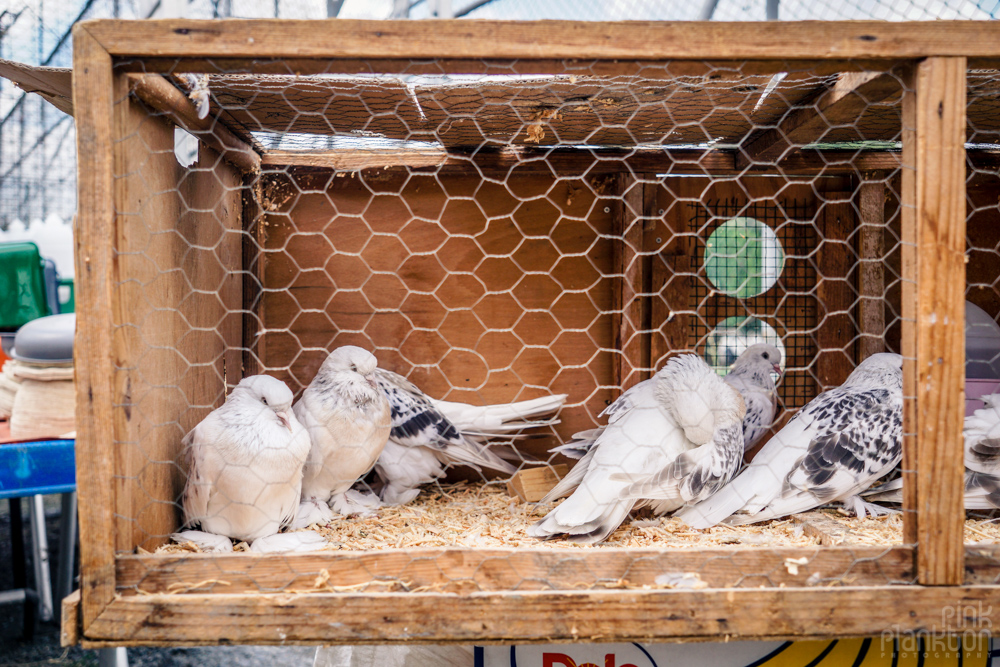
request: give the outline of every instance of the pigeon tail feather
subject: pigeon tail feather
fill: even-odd
[[[592,448],[586,452],[576,465],[539,501],[540,504],[549,503],[571,493],[581,484],[596,453],[596,449]]]

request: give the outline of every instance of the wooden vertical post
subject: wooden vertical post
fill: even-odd
[[[884,238],[886,187],[884,173],[867,174],[859,188],[859,207],[860,217],[859,234],[856,242],[859,261],[857,280],[857,292],[859,296],[857,315],[860,336],[857,353],[859,363],[873,354],[884,352],[886,348],[885,333],[885,261]]]
[[[114,554],[115,550],[114,512],[115,436],[113,406],[122,402],[115,392],[112,308],[113,304],[115,204],[112,148],[115,140],[112,61],[109,54],[82,24],[73,27],[74,65],[73,92],[77,137],[78,171],[78,212],[75,231],[76,318],[75,359],[77,443],[76,456],[81,548],[82,625],[85,631],[113,599],[115,588]]]
[[[842,201],[828,201],[823,205],[817,222],[822,235],[822,244],[817,257],[817,266],[820,276],[817,293],[822,310],[818,315],[823,319],[816,336],[819,352],[816,362],[816,377],[822,391],[841,385],[855,368],[854,342],[856,335],[855,326],[851,316],[851,308],[855,297],[849,281],[850,271],[854,260],[849,242],[850,235],[855,226],[854,211],[849,201],[850,195],[844,193]],[[828,193],[827,197],[839,197],[834,193]]]
[[[921,585],[957,585],[963,582],[963,463],[965,228],[965,166],[966,58],[936,57],[923,60],[911,71],[903,104],[903,221],[904,327],[903,334],[905,415],[904,430],[904,509],[904,538],[917,544],[917,579]]]
[[[642,251],[647,207],[647,189],[653,197],[654,188],[627,175],[621,175],[618,182],[621,201],[614,214],[614,235],[619,238],[614,247],[615,287],[613,292],[614,330],[615,344],[620,353],[614,368],[614,382],[624,391],[635,384],[649,377],[649,299],[644,295],[648,281],[648,261]]]

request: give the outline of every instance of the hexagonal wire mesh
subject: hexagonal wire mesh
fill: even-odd
[[[736,477],[744,445],[733,390],[713,384],[751,344],[778,346],[781,374],[775,391],[757,378],[773,412],[748,398],[741,402],[764,413],[766,435],[745,455],[748,461],[802,407],[845,382],[860,362],[879,352],[899,353],[902,319],[900,179],[901,105],[905,81],[899,69],[872,71],[859,64],[787,65],[779,72],[746,62],[621,63],[566,61],[553,65],[484,61],[364,62],[305,75],[280,61],[258,63],[253,74],[224,64],[193,78],[179,68],[166,74],[224,126],[262,155],[260,173],[242,173],[203,144],[191,165],[182,167],[170,111],[143,106],[119,83],[115,110],[123,133],[116,143],[119,291],[128,305],[114,332],[124,343],[116,380],[126,394],[116,519],[118,553],[165,551],[160,567],[141,560],[119,572],[120,591],[472,590],[912,583],[912,557],[900,549],[900,515],[860,520],[837,511],[805,512],[859,492],[898,464],[899,370],[888,373],[875,417],[820,414],[820,418],[853,420],[867,451],[828,450],[819,461],[778,452],[731,509],[741,510],[749,492],[776,495],[795,462],[801,494],[815,502],[774,503],[775,522],[698,530],[669,515],[678,503],[644,504],[633,486],[697,445],[717,450],[722,471],[684,490],[687,506]],[[270,464],[226,461],[189,482],[193,456],[181,441],[249,375],[266,374],[283,381],[298,400],[332,350],[348,344],[363,348],[432,398],[483,406],[566,394],[562,409],[531,417],[543,422],[488,439],[482,422],[458,423],[474,446],[506,457],[492,465],[460,465],[461,456],[423,449],[421,460],[444,461],[442,479],[420,478],[413,460],[400,453],[395,474],[386,458],[351,491],[376,504],[396,474],[427,481],[415,500],[312,523],[325,541],[316,560],[275,558],[266,572],[237,565],[190,569],[169,537],[184,521],[185,484],[200,484],[225,497],[221,507],[264,504],[257,482],[298,490],[298,471],[284,485],[261,470]],[[970,175],[970,247],[982,248],[983,262],[970,265],[970,293],[996,295],[996,243],[981,236],[996,203],[976,204],[972,181],[996,179],[994,167]],[[613,400],[685,351],[708,361],[689,381],[634,390],[631,423],[597,433]],[[590,472],[569,500],[535,505],[507,494],[511,472],[566,474],[565,464]],[[708,439],[677,424],[708,408],[713,420]],[[663,499],[663,486],[691,483],[691,471],[675,466],[650,497]],[[633,550],[598,552],[565,538],[568,532]],[[462,559],[432,547],[474,547]],[[995,536],[992,524],[979,524],[970,535]],[[141,81],[141,62],[118,65]],[[726,450],[735,424],[739,452]],[[530,527],[552,511],[547,529]]]

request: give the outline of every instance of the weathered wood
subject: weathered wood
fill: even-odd
[[[793,515],[789,518],[794,522],[803,526],[805,534],[816,537],[822,546],[831,547],[839,546],[850,540],[851,530],[844,525],[831,518],[827,513],[820,511],[810,511]]]
[[[514,474],[507,483],[508,494],[524,502],[538,502],[569,472],[569,466],[565,464],[549,465],[521,469]]]
[[[652,293],[650,311],[652,334],[650,344],[650,365],[654,371],[662,367],[671,352],[688,349],[690,344],[691,288],[694,277],[692,258],[688,255],[676,254],[658,254],[652,258],[651,289]]]
[[[260,156],[245,142],[237,137],[211,114],[204,118],[200,118],[194,105],[188,97],[165,78],[157,74],[128,74],[130,90],[137,97],[154,110],[163,114],[176,124],[194,135],[217,151],[225,159],[241,170],[252,173],[260,170]]]
[[[121,595],[156,593],[183,588],[199,594],[316,592],[316,577],[326,570],[330,585],[363,587],[373,581],[400,581],[410,590],[423,589],[461,593],[516,590],[604,588],[611,582],[627,581],[631,586],[656,585],[656,577],[666,572],[696,571],[711,588],[750,588],[780,586],[805,586],[811,576],[827,584],[879,586],[914,582],[913,549],[900,547],[854,547],[827,548],[711,548],[698,550],[602,548],[583,552],[546,549],[497,549],[419,548],[363,552],[289,554],[278,560],[271,556],[251,554],[221,555],[120,556],[117,563],[118,590]],[[786,565],[786,559],[808,560],[793,573]],[[368,592],[386,589],[370,586]]]
[[[266,151],[260,161],[265,167],[280,166],[305,167],[315,167],[351,171],[367,169],[380,169],[403,166],[413,168],[436,167],[444,165],[449,161],[448,153],[442,148],[433,145],[425,149],[384,150],[360,148],[347,150],[315,151]]]
[[[817,223],[822,240],[816,256],[819,279],[817,290],[820,311],[817,315],[819,329],[815,335],[818,351],[816,362],[816,376],[821,392],[841,385],[854,369],[855,363],[854,341],[856,336],[855,324],[851,313],[855,300],[855,294],[849,281],[856,259],[850,244],[850,238],[855,229],[854,209],[850,202],[850,193],[827,194],[828,201],[824,203],[818,217]]]
[[[822,140],[837,126],[858,122],[871,105],[901,94],[901,87],[898,78],[889,73],[875,72],[843,72],[833,86],[811,103],[796,105],[796,109],[784,117],[777,126],[763,131],[745,146],[739,155],[739,164],[773,163],[789,150]]]
[[[63,599],[61,604],[60,643],[61,647],[67,647],[74,646],[80,642],[80,618],[81,596],[80,590],[76,590]]]
[[[72,70],[67,68],[36,67],[12,61],[0,59],[0,76],[12,81],[25,92],[38,94],[58,109],[66,114],[73,115],[73,93]]]
[[[903,169],[904,243],[914,243],[904,267],[904,280],[916,279],[915,287],[903,295],[913,319],[904,323],[904,347],[916,360],[907,370],[916,371],[904,387],[915,400],[906,414],[905,431],[917,435],[904,441],[904,486],[915,489],[904,496],[904,508],[917,510],[908,520],[916,522],[918,581],[931,585],[953,585],[962,582],[963,554],[963,465],[964,365],[953,361],[964,359],[965,219],[965,156],[964,152],[966,59],[962,58],[929,58],[915,67],[910,103],[904,105],[904,162],[913,169]]]
[[[879,634],[892,622],[892,630],[903,632],[921,631],[935,637],[951,632],[988,630],[994,623],[995,586],[939,588],[885,586],[881,587],[805,588],[680,591],[618,591],[485,593],[460,596],[424,593],[281,595],[170,595],[132,596],[114,601],[86,636],[90,640],[120,639],[139,643],[198,643],[210,636],[213,642],[240,643],[474,642],[485,641],[630,641],[705,638],[849,637]],[[956,603],[969,612],[951,624]]]
[[[82,538],[80,551],[83,627],[88,628],[114,596],[114,512],[116,506],[112,482],[115,473],[114,426],[114,406],[119,400],[114,385],[114,355],[111,336],[112,327],[113,245],[115,222],[114,179],[112,147],[114,142],[114,94],[111,57],[85,27],[78,24],[73,27],[74,63],[80,75],[74,79],[73,97],[77,123],[78,185],[78,212],[74,234],[76,291],[75,384],[77,392],[76,477],[79,501],[79,519]]]
[[[998,27],[990,22],[948,21],[893,23],[877,21],[736,23],[714,22],[671,22],[473,21],[436,20],[426,21],[365,21],[340,19],[324,21],[266,20],[205,21],[172,19],[148,21],[97,20],[83,23],[113,56],[190,57],[303,58],[491,58],[512,59],[577,58],[658,60],[715,58],[720,59],[792,59],[917,58],[927,56],[995,56]]]
[[[474,168],[492,176],[509,172],[571,175],[575,176],[630,172],[639,173],[668,173],[674,175],[728,175],[766,173],[765,167],[737,169],[735,152],[664,147],[654,149],[643,147],[624,149],[610,147],[585,151],[562,148],[509,147],[502,151],[480,149],[472,153],[452,149],[440,160],[429,151],[400,151],[390,150],[365,153],[358,160],[344,152],[301,152],[267,151],[262,156],[262,165],[273,170],[285,167],[301,170],[309,169],[368,170],[390,173],[427,170],[444,175],[467,174]],[[782,172],[790,176],[856,174],[864,171],[897,169],[900,163],[900,153],[891,151],[797,150],[785,153],[780,162]],[[990,153],[980,152],[977,165],[984,168],[1000,164],[1000,158]]]
[[[614,382],[622,392],[650,376],[648,320],[649,300],[644,294],[648,278],[648,262],[644,253],[645,245],[643,238],[647,205],[647,187],[652,191],[652,187],[627,175],[620,175],[617,180],[620,202],[613,203],[614,273],[612,299],[614,346],[619,353],[614,368]]]
[[[177,500],[183,486],[181,438],[213,408],[220,405],[226,394],[225,381],[240,379],[242,332],[242,275],[233,270],[241,266],[241,175],[211,149],[201,144],[198,169],[188,170],[175,160],[173,125],[164,118],[148,114],[145,107],[127,97],[128,80],[117,77],[115,119],[122,138],[114,143],[116,226],[113,244],[117,254],[117,282],[114,305],[115,377],[121,396],[115,402],[115,441],[121,443],[114,481],[117,489],[116,532],[117,550],[128,552],[139,546],[151,550],[163,543],[178,526]]]
[[[862,361],[872,355],[886,351],[885,340],[885,268],[886,256],[884,246],[886,190],[884,175],[879,179],[877,174],[865,180],[859,185],[858,206],[860,212],[859,231],[856,242],[858,259],[857,284],[858,301],[857,316],[860,337],[858,342],[857,359]]]

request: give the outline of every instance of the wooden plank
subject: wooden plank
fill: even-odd
[[[514,474],[507,483],[507,493],[523,502],[538,502],[570,471],[567,464],[557,464],[552,466],[543,466],[521,469]]]
[[[211,149],[201,144],[198,166],[190,171],[174,159],[174,127],[167,119],[154,115],[127,96],[129,80],[117,77],[115,116],[122,139],[114,143],[116,224],[114,244],[117,253],[114,309],[115,375],[121,398],[115,400],[115,442],[121,443],[114,481],[117,487],[116,542],[118,551],[130,552],[138,546],[151,550],[162,544],[179,525],[177,501],[184,484],[181,443],[184,434],[224,400],[229,372],[238,383],[242,340],[242,275],[232,270],[242,264],[240,173]]]
[[[826,585],[881,585],[914,583],[912,548],[854,546],[833,548],[763,548],[649,549],[635,550],[605,547],[598,550],[514,549],[413,548],[363,552],[288,554],[279,559],[264,555],[245,554],[231,555],[208,554],[120,556],[116,562],[120,595],[159,593],[181,588],[197,594],[213,594],[315,592],[316,577],[326,570],[331,585],[363,587],[373,581],[400,581],[410,590],[429,588],[433,590],[460,593],[588,588],[603,589],[611,582],[626,580],[631,587],[656,586],[656,577],[664,573],[695,571],[711,588],[743,588],[805,586],[811,577],[822,579]],[[808,561],[795,571],[785,566],[788,559]],[[367,592],[386,590],[372,586]]]
[[[114,177],[112,148],[115,136],[112,68],[111,57],[81,24],[73,26],[74,65],[83,76],[75,77],[73,91],[77,130],[78,176],[78,212],[74,229],[77,327],[74,347],[77,400],[76,474],[81,535],[80,562],[82,598],[82,624],[85,629],[95,620],[114,595],[114,513],[116,504],[111,481],[115,473],[114,428],[113,406],[118,395],[113,385],[114,357],[111,335],[112,329],[113,239],[115,225]]]
[[[228,128],[210,114],[204,118],[200,118],[194,105],[188,97],[165,78],[157,74],[128,74],[130,91],[154,110],[163,114],[176,124],[194,135],[217,151],[225,159],[241,170],[252,173],[260,170],[260,157],[250,146],[230,132]]]
[[[361,148],[326,151],[293,151],[271,150],[264,153],[261,160],[264,166],[316,167],[350,171],[404,166],[414,168],[437,167],[448,163],[448,155],[444,148],[432,145],[425,149],[415,149],[385,150]]]
[[[692,282],[694,278],[694,272],[692,268],[692,259],[689,255],[659,254],[652,258],[651,328],[653,332],[650,343],[650,363],[653,370],[660,369],[671,352],[689,349],[690,335],[689,321],[693,314],[690,307]]]
[[[822,546],[831,547],[839,546],[850,540],[852,531],[843,524],[830,517],[828,513],[820,511],[809,511],[790,516],[792,521],[803,526],[805,534],[816,537]]]
[[[438,143],[448,147],[490,145],[558,145],[629,146],[702,143],[706,137],[742,137],[754,127],[747,114],[713,114],[715,108],[753,109],[754,123],[773,124],[801,99],[813,96],[822,79],[807,71],[789,73],[767,97],[760,94],[773,79],[769,74],[746,72],[731,66],[713,70],[677,73],[673,78],[636,76],[626,77],[596,76],[590,72],[541,78],[537,76],[443,80],[439,77],[408,80],[398,77],[325,76],[321,78],[283,76],[209,75],[209,85],[222,110],[220,117],[248,142],[256,141],[272,145],[285,133],[312,135],[310,145],[321,150],[357,143],[358,135],[376,137],[385,149],[388,140],[407,143],[403,150],[413,150],[413,142]],[[896,138],[898,122],[876,123],[871,134],[849,136],[854,140],[864,138],[890,140]]]
[[[675,59],[792,59],[917,58],[927,56],[996,56],[997,26],[989,22],[949,21],[894,23],[877,21],[737,23],[715,22],[676,22],[470,21],[438,20],[423,21],[299,20],[246,20],[208,21],[170,19],[145,21],[95,20],[83,24],[114,56],[261,58],[372,58],[436,59],[440,58],[577,59],[583,54],[592,59],[670,60]]]
[[[916,510],[917,559],[919,582],[931,585],[953,585],[962,581],[963,559],[963,495],[962,432],[964,409],[964,365],[953,361],[964,359],[965,217],[965,156],[964,152],[966,59],[962,58],[930,58],[917,65],[913,80],[913,100],[904,106],[904,128],[915,128],[915,144],[905,153],[914,169],[904,169],[904,227],[910,227],[904,241],[914,241],[916,267],[911,253],[904,279],[916,279],[915,291],[908,294],[913,321],[904,331],[905,345],[915,358],[914,378],[903,389],[913,389],[916,404],[906,416],[918,418],[906,424],[906,431],[917,435],[904,450],[903,469],[912,471],[903,484],[915,487],[915,495],[904,496],[904,508]]]
[[[263,374],[266,364],[265,351],[260,343],[265,320],[263,291],[265,258],[263,253],[266,237],[266,228],[264,224],[263,198],[260,172],[244,175],[242,194],[243,206],[242,265],[244,269],[242,291],[242,320],[243,330],[241,370],[241,377]],[[226,382],[232,387],[232,382]]]
[[[868,109],[870,105],[901,94],[900,82],[893,74],[879,72],[843,72],[838,78],[835,84],[813,102],[795,105],[795,110],[783,117],[776,127],[764,130],[744,147],[739,156],[740,164],[772,163],[788,151],[823,139],[830,140],[826,135],[837,126],[856,123]],[[864,138],[882,138],[872,136]]]
[[[816,256],[819,280],[817,286],[819,306],[816,340],[818,351],[816,362],[816,377],[820,386],[819,391],[824,391],[841,385],[855,368],[854,343],[856,332],[852,314],[855,298],[850,278],[856,260],[850,244],[850,238],[855,229],[854,209],[850,201],[850,193],[826,194],[827,199],[818,215],[817,224],[822,238]]]
[[[737,169],[735,152],[664,147],[652,148],[616,149],[612,147],[585,151],[573,148],[539,148],[515,146],[500,151],[483,148],[472,153],[451,149],[444,158],[434,157],[431,151],[361,151],[358,157],[347,151],[292,152],[268,151],[262,155],[262,166],[277,168],[291,167],[321,169],[394,171],[425,170],[443,174],[467,174],[471,168],[491,175],[510,172],[573,175],[617,173],[628,171],[635,173],[668,173],[674,175],[727,175],[764,173],[766,168]],[[900,163],[900,153],[887,151],[797,150],[786,154],[781,161],[782,172],[788,176],[856,174],[863,171],[897,169]],[[1000,164],[1000,155],[981,153],[977,166],[986,168]]]
[[[650,376],[648,328],[645,324],[648,317],[649,300],[644,296],[648,265],[644,253],[645,245],[643,240],[647,184],[626,175],[617,178],[620,200],[613,203],[614,274],[612,298],[614,349],[619,351],[614,369],[614,382],[622,392]]]
[[[0,76],[5,77],[26,92],[38,94],[58,109],[66,114],[73,115],[73,93],[72,70],[68,68],[37,67],[7,60],[0,59]]]
[[[886,257],[884,245],[885,223],[885,206],[887,197],[885,175],[878,173],[870,176],[860,184],[858,193],[860,220],[856,251],[859,261],[856,286],[858,295],[857,318],[860,338],[858,342],[857,359],[862,361],[872,355],[886,351],[885,303],[887,297],[885,289],[885,267]]]
[[[65,647],[74,646],[80,642],[80,618],[81,596],[80,590],[76,590],[62,600],[61,609],[61,617],[60,646]]]
[[[679,590],[491,593],[458,596],[432,593],[322,594],[303,596],[261,595],[169,595],[135,596],[118,599],[100,618],[86,638],[97,641],[116,639],[143,644],[215,642],[244,643],[472,642],[637,641],[704,638],[757,639],[866,636],[884,631],[890,618],[895,632],[925,632],[933,637],[963,631],[985,632],[994,625],[995,586],[938,588],[886,586],[882,587],[804,588],[683,591]],[[951,623],[957,603],[966,611],[961,627]]]

